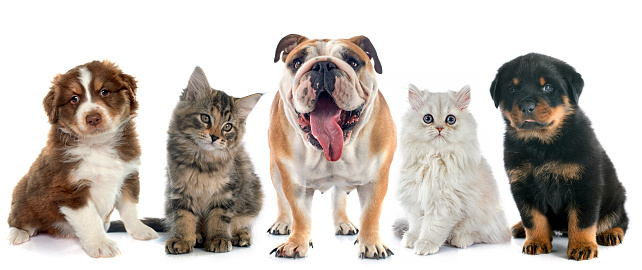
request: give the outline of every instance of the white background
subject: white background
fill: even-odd
[[[20,246],[0,245],[3,263],[16,262],[21,268],[58,267],[188,267],[258,267],[262,268],[293,267],[323,269],[341,267],[406,268],[463,267],[506,268],[565,267],[578,268],[633,267],[640,235],[640,193],[639,154],[642,149],[639,138],[640,64],[642,60],[640,34],[640,5],[633,2],[610,1],[602,5],[587,1],[535,1],[531,2],[439,1],[422,3],[394,1],[239,2],[229,3],[182,1],[178,3],[166,1],[45,2],[5,1],[0,4],[0,86],[3,97],[0,108],[0,173],[0,217],[8,217],[12,189],[29,168],[44,145],[49,127],[41,104],[53,76],[92,60],[109,59],[138,79],[140,108],[137,123],[142,146],[140,216],[161,217],[163,213],[165,178],[165,139],[170,114],[194,67],[198,65],[204,69],[213,87],[238,97],[257,92],[266,93],[248,119],[245,141],[263,185],[265,196],[264,207],[254,227],[254,247],[235,248],[229,254],[211,254],[199,250],[189,255],[173,256],[164,254],[165,235],[153,241],[137,241],[123,233],[109,235],[119,243],[122,254],[112,259],[90,259],[74,239],[54,239],[43,234]],[[275,258],[267,253],[287,238],[264,233],[276,217],[275,193],[269,177],[269,154],[266,137],[269,106],[276,91],[284,63],[273,63],[274,51],[279,40],[290,32],[313,38],[346,38],[365,34],[375,46],[382,63],[383,74],[378,76],[380,90],[388,101],[399,131],[401,114],[409,107],[406,100],[408,82],[433,91],[457,90],[469,83],[473,89],[471,109],[479,125],[478,131],[483,153],[492,166],[510,225],[519,220],[503,167],[502,154],[503,122],[489,95],[489,87],[499,66],[515,57],[531,52],[548,54],[570,63],[582,74],[586,84],[579,103],[592,120],[599,139],[613,161],[628,195],[627,208],[631,222],[623,244],[616,247],[600,247],[599,259],[582,262],[567,261],[566,256],[566,238],[555,237],[550,255],[529,256],[521,253],[522,239],[501,245],[478,244],[463,250],[445,246],[435,255],[421,257],[400,246],[400,240],[391,235],[390,224],[403,214],[396,197],[400,157],[395,157],[381,221],[381,236],[396,254],[392,258],[378,261],[358,260],[354,236],[335,236],[331,218],[329,195],[316,194],[313,209],[313,246],[307,258],[296,260]],[[359,212],[357,194],[349,196],[349,216],[358,223]],[[0,227],[0,235],[8,235],[7,225]]]

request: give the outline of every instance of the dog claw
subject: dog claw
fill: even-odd
[[[278,257],[279,252],[276,250],[279,248],[275,248],[268,254],[271,255],[273,253],[275,253],[275,257]]]
[[[360,256],[361,259],[363,260],[365,258],[365,254],[363,251]]]
[[[313,247],[314,249],[313,242],[310,242],[309,245],[312,249]]]
[[[355,240],[354,244],[352,245],[354,245],[358,244],[359,240],[357,240],[359,239]]]
[[[394,255],[394,253],[389,249],[386,250],[386,251],[389,255],[390,256]]]

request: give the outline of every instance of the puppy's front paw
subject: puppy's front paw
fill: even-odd
[[[532,255],[545,254],[549,253],[552,249],[552,244],[549,242],[547,242],[529,241],[528,240],[524,243],[523,247],[522,252],[526,254]]]
[[[587,260],[598,257],[598,247],[596,243],[583,243],[572,246],[570,244],[567,251],[568,260],[569,259],[580,261],[583,260]]]
[[[209,252],[220,253],[228,252],[232,250],[232,243],[231,239],[219,238],[214,238],[214,239],[206,241],[204,247],[205,250]]]
[[[113,257],[121,253],[116,242],[107,238],[101,240],[93,243],[85,243],[82,245],[84,249],[88,255],[94,258],[106,258]]]
[[[304,241],[294,241],[289,238],[293,237],[289,237],[287,241],[281,244],[272,250],[269,254],[275,253],[275,257],[292,258],[301,258],[307,256],[308,249],[312,244],[311,240]]]
[[[128,230],[128,231],[131,236],[135,239],[140,240],[146,240],[155,239],[159,237],[158,233],[156,231],[149,227],[141,223]]]
[[[380,240],[370,241],[366,241],[359,239],[355,243],[359,243],[358,252],[358,256],[362,259],[366,258],[371,259],[384,259],[395,254],[384,244]]]
[[[606,231],[598,235],[597,235],[596,239],[598,244],[600,245],[609,246],[613,246],[621,244],[623,240],[624,236],[624,230],[621,228],[617,227]]]
[[[276,221],[268,230],[267,232],[274,235],[289,235],[291,231],[290,223],[283,222],[279,221]]]
[[[174,237],[167,240],[165,245],[165,249],[166,253],[171,254],[184,254],[193,251],[194,246],[196,242],[196,240],[189,241],[184,239],[181,239]]]
[[[441,246],[441,244],[437,244],[425,239],[420,239],[415,242],[414,253],[418,255],[429,255],[437,253]]]
[[[8,239],[10,244],[13,245],[19,245],[26,242],[30,240],[30,236],[28,232],[25,230],[19,229],[11,226],[9,234],[7,238]]]

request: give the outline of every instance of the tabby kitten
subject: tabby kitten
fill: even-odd
[[[172,237],[166,241],[165,249],[168,254],[181,254],[191,252],[197,243],[210,252],[230,252],[232,245],[245,247],[252,245],[251,227],[262,206],[262,190],[250,159],[241,141],[245,130],[245,122],[248,115],[260,98],[262,94],[255,94],[242,98],[236,98],[211,88],[202,69],[196,67],[174,110],[168,132],[167,151],[168,155],[165,226]]]

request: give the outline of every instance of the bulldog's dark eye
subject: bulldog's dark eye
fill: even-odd
[[[232,128],[232,124],[230,123],[226,123],[223,128],[223,130],[227,132],[231,130]]]
[[[292,66],[294,70],[298,70],[301,66],[302,64],[302,60],[299,58],[292,60]]]
[[[430,114],[428,114],[424,116],[423,121],[428,124],[434,123],[433,122],[434,120],[432,115]]]
[[[456,117],[452,115],[448,115],[446,119],[446,123],[450,125],[451,125],[455,124],[456,120]]]
[[[205,123],[209,123],[210,122],[210,118],[209,116],[205,114],[201,114],[201,121]]]
[[[105,89],[103,89],[100,91],[100,95],[103,97],[106,97],[110,95],[110,91]]]
[[[553,88],[551,85],[547,84],[542,87],[542,91],[546,93],[550,92],[554,89]]]
[[[79,101],[79,97],[75,95],[70,99],[70,103],[73,104],[77,104]]]
[[[358,67],[359,66],[359,62],[355,59],[353,58],[349,58],[347,61],[348,64],[354,68]]]

